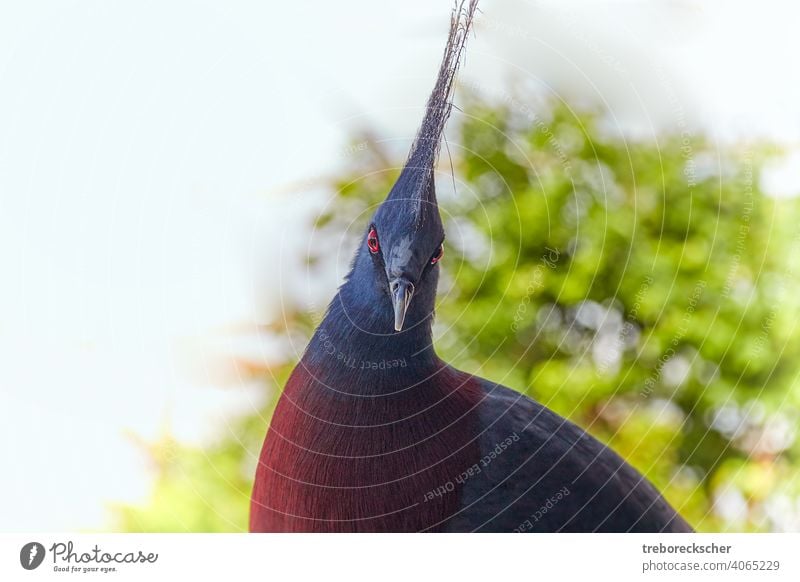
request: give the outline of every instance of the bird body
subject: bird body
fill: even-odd
[[[473,0],[455,10],[442,65],[421,126],[399,178],[365,230],[350,271],[286,385],[275,410],[259,461],[251,502],[250,531],[317,532],[520,531],[692,531],[682,519],[638,472],[591,436],[538,403],[510,389],[455,369],[439,359],[433,347],[431,327],[445,233],[436,200],[433,172],[443,129],[449,113],[453,82],[477,2]]]
[[[609,449],[569,421],[515,391],[459,371],[445,364],[431,353],[413,354],[410,345],[394,349],[391,340],[376,341],[370,334],[350,328],[349,338],[323,332],[325,323],[310,342],[330,346],[324,350],[309,349],[289,380],[275,412],[256,476],[250,526],[252,531],[310,532],[525,531],[692,531],[645,478]],[[392,368],[359,364],[376,355],[406,363]],[[339,357],[337,342],[347,346],[346,356]]]

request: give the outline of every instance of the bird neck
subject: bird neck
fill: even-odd
[[[395,374],[407,381],[418,374],[424,375],[435,371],[442,365],[432,346],[431,322],[433,314],[433,299],[423,296],[414,298],[418,305],[412,304],[407,319],[408,327],[400,332],[394,332],[390,299],[376,292],[373,296],[355,289],[351,281],[342,286],[330,305],[325,317],[317,329],[308,347],[304,358],[307,364],[329,376],[338,376],[351,379],[379,373],[384,379]]]

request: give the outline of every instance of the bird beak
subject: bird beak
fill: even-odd
[[[402,331],[403,325],[408,308],[414,293],[414,286],[411,282],[404,278],[398,278],[390,281],[390,289],[394,312],[394,325],[395,331]]]

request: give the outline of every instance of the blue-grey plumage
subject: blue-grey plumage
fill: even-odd
[[[613,451],[574,424],[526,396],[503,386],[481,379],[482,399],[478,407],[478,415],[483,431],[479,437],[481,457],[473,474],[464,479],[460,513],[448,523],[450,531],[516,532],[689,532],[694,531],[665,500],[651,483]]]

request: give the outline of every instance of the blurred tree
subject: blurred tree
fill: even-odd
[[[537,104],[538,115],[511,97],[502,103],[471,102],[457,126],[460,139],[443,154],[443,163],[455,155],[453,178],[442,171],[438,195],[446,216],[448,239],[435,333],[438,351],[446,361],[530,395],[604,440],[655,483],[697,529],[705,531],[800,530],[800,505],[797,354],[800,347],[798,278],[800,241],[798,200],[772,200],[759,189],[760,168],[778,150],[765,144],[721,146],[685,132],[651,141],[622,139],[599,113],[578,113],[561,103]],[[152,499],[143,507],[115,507],[116,528],[128,531],[238,531],[246,529],[250,482],[271,409],[293,361],[286,361],[266,375],[273,396],[264,411],[243,420],[208,451],[188,449],[167,439],[151,448],[157,474]],[[368,208],[385,197],[397,173],[385,170],[387,154],[358,142],[350,171],[335,184],[335,211],[316,217],[317,240],[339,240],[354,216],[368,220]],[[270,330],[276,337],[310,335],[314,323],[304,305],[286,305],[285,321]],[[325,249],[307,261],[311,271],[332,260]]]

